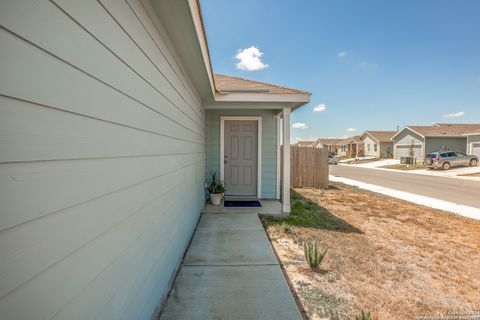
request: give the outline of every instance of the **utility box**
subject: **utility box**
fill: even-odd
[[[415,164],[415,158],[411,157],[400,157],[402,158],[400,160],[401,164],[411,165]]]

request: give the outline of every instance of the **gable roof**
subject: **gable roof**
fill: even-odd
[[[362,143],[363,141],[361,140],[359,135],[355,136],[349,137],[348,138],[342,139],[337,143],[340,145],[347,145],[353,143]]]
[[[230,76],[219,74],[214,74],[214,78],[217,91],[221,93],[243,93],[241,92],[250,93],[257,93],[280,94],[304,94],[311,95],[308,92],[300,90],[288,88],[280,86],[273,84],[250,80],[238,77]]]
[[[408,126],[403,129],[407,128],[425,137],[432,137],[453,136],[453,137],[457,136],[461,136],[475,131],[480,129],[480,124],[446,124],[438,123],[431,126]]]
[[[392,137],[397,134],[397,131],[365,131],[362,137],[365,135],[368,135],[378,142],[392,142]]]
[[[329,138],[323,139],[325,138],[321,138],[317,140],[320,143],[324,145],[336,145],[341,141],[345,139],[335,138]]]
[[[315,147],[317,145],[317,141],[298,141],[296,145],[300,147]]]

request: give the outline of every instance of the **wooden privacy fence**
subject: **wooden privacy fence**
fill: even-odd
[[[324,148],[306,147],[290,146],[290,158],[291,170],[290,168],[291,186],[294,187],[328,188],[329,183],[328,149]]]

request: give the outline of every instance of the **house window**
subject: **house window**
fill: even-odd
[[[374,144],[374,152],[377,152],[377,144]]]
[[[371,149],[370,147],[370,144],[367,144],[367,149],[369,153]]]

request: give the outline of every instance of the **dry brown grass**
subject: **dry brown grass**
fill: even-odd
[[[424,169],[426,168],[422,163],[418,163],[413,165],[395,164],[383,166],[381,168],[391,169],[408,171],[409,170],[413,170]]]
[[[276,220],[264,219],[268,234],[288,276],[289,280],[310,319],[353,319],[362,310],[371,310],[374,319],[413,319],[419,315],[437,315],[452,311],[480,309],[480,221],[473,220],[351,187],[337,184],[337,188],[327,190],[295,189],[305,199],[295,200],[310,204],[314,202],[319,205],[318,214],[334,217],[341,227],[328,226],[306,227],[294,225],[296,217],[287,233]],[[304,260],[302,242],[311,238],[318,238],[320,245],[328,248],[328,253],[319,272],[311,272]]]

